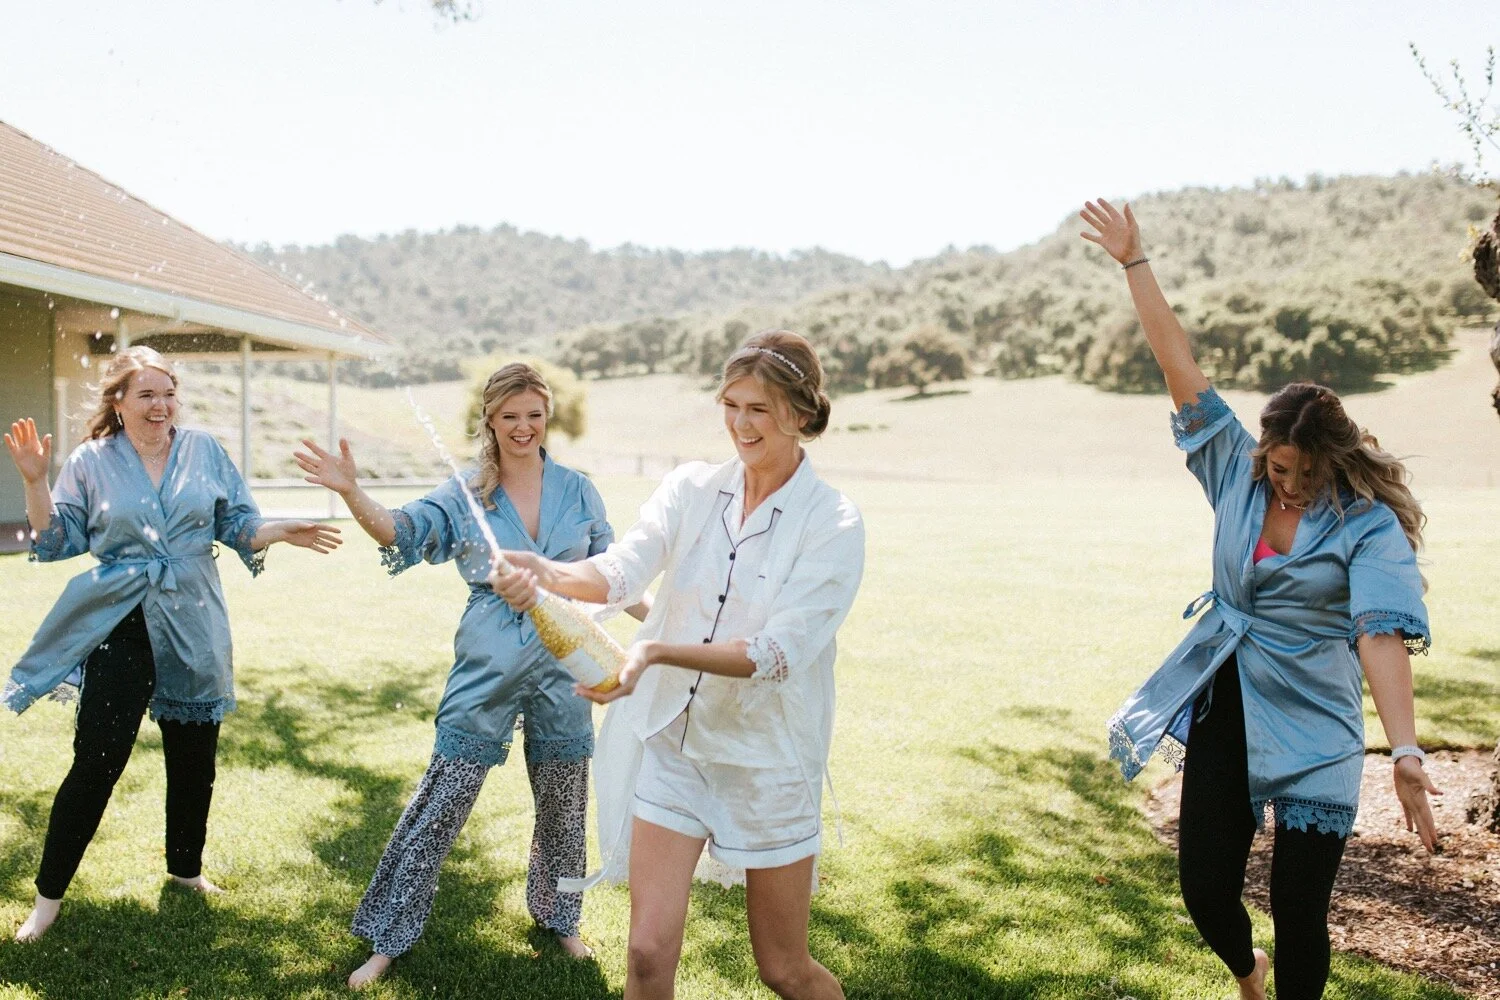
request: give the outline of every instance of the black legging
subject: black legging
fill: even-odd
[[[1179,871],[1183,900],[1200,934],[1236,977],[1248,976],[1254,969],[1250,920],[1241,900],[1249,851],[1257,823],[1250,807],[1244,714],[1236,659],[1231,658],[1218,671],[1212,683],[1212,701],[1206,716],[1194,721],[1190,730],[1183,776],[1179,825]],[[1327,917],[1330,897],[1346,841],[1336,834],[1278,828],[1274,832],[1270,897],[1275,936],[1274,965],[1278,1000],[1314,1000],[1321,997],[1329,973],[1330,951]]]
[[[84,661],[84,680],[77,714],[73,764],[55,796],[36,885],[42,897],[62,899],[101,820],[113,788],[128,762],[142,719],[155,689],[155,667],[143,611],[138,605]],[[214,780],[219,723],[188,723],[160,720],[167,775],[166,808],[167,872],[190,879],[201,874],[201,859]]]

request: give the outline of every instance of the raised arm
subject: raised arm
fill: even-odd
[[[310,439],[303,439],[302,443],[307,450],[294,452],[294,458],[307,475],[303,478],[308,482],[323,486],[338,494],[344,501],[354,519],[369,536],[382,546],[392,545],[396,538],[396,527],[394,517],[388,509],[371,498],[359,485],[357,479],[357,468],[348,440],[340,438],[338,456],[328,452]]]
[[[1144,334],[1164,377],[1175,407],[1195,401],[1200,393],[1209,387],[1209,382],[1195,360],[1186,333],[1158,285],[1143,250],[1139,228],[1129,204],[1124,205],[1123,214],[1103,198],[1087,202],[1080,215],[1095,231],[1079,233],[1083,238],[1101,246],[1125,269],[1129,289]]]
[[[49,527],[53,514],[53,505],[49,490],[47,475],[51,457],[52,435],[39,436],[33,418],[25,418],[12,424],[10,432],[4,435],[5,444],[23,480],[28,521],[34,532],[41,533]]]

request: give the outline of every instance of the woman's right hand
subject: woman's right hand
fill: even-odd
[[[1101,246],[1118,263],[1123,265],[1144,256],[1139,228],[1128,202],[1124,207],[1123,214],[1104,199],[1100,198],[1097,202],[1089,201],[1080,213],[1081,218],[1095,228],[1096,232],[1081,232],[1079,236]]]
[[[39,436],[33,418],[25,418],[12,424],[10,433],[4,435],[5,443],[18,470],[26,484],[32,484],[45,480],[51,459],[52,435]]]
[[[498,568],[493,569],[489,579],[492,589],[516,611],[527,611],[537,603],[538,580],[543,570],[545,561],[533,552],[505,551],[502,555],[507,565],[505,572]]]
[[[340,453],[336,456],[322,448],[316,442],[303,438],[302,443],[309,451],[296,451],[293,456],[300,467],[308,474],[304,478],[307,482],[323,486],[340,495],[353,491],[357,485],[357,467],[348,441],[342,437],[339,441]]]

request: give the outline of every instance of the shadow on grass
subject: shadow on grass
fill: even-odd
[[[274,865],[255,872],[256,884],[211,900],[165,884],[154,907],[137,897],[109,899],[98,894],[70,894],[58,923],[40,943],[24,947],[0,940],[0,983],[25,984],[42,997],[88,1000],[128,996],[256,998],[345,995],[344,978],[368,953],[368,945],[348,934],[348,922],[410,792],[420,778],[420,764],[405,778],[392,777],[341,750],[337,730],[389,721],[387,706],[408,698],[406,685],[394,682],[373,692],[341,685],[318,685],[317,704],[334,712],[303,713],[278,694],[246,707],[226,725],[219,755],[220,775],[238,768],[280,767],[336,785],[341,791],[319,806],[334,818],[313,830],[306,844],[318,862]],[[501,912],[497,903],[525,874],[494,862],[483,844],[462,834],[443,871],[433,913],[422,940],[369,995],[376,997],[532,995],[567,998],[597,998],[611,995],[598,964],[568,959],[544,934],[529,933],[526,914]],[[0,805],[19,819],[22,832],[0,844],[0,882],[11,895],[28,899],[52,796],[51,789],[20,793],[0,790]],[[227,816],[219,811],[209,836],[232,837],[235,824],[254,824],[254,816]],[[296,809],[300,803],[266,802],[266,810]],[[148,740],[135,755],[159,755]]]
[[[1472,677],[1460,679],[1429,673],[1414,676],[1414,692],[1418,711],[1449,731],[1448,738],[1437,743],[1440,748],[1466,749],[1479,745],[1492,745],[1496,737],[1496,704],[1500,704],[1500,685]],[[1471,650],[1466,656],[1491,662],[1500,661],[1500,650]]]
[[[1051,1000],[1078,998],[1157,1000],[1232,992],[1232,979],[1200,941],[1179,900],[1175,857],[1157,842],[1114,765],[1091,752],[1059,747],[1025,753],[990,743],[957,750],[955,767],[977,769],[981,793],[957,797],[932,812],[933,836],[917,841],[882,838],[878,826],[863,827],[859,836],[878,842],[879,871],[846,871],[836,852],[823,868],[833,889],[813,896],[811,934],[814,954],[840,977],[848,996],[878,1000],[937,997]],[[695,931],[689,952],[731,981],[753,982],[755,972],[745,929],[744,891],[697,887],[690,922],[708,921],[718,926]],[[1396,977],[1367,963],[1336,962],[1328,997],[1400,996],[1428,1000],[1458,1000],[1458,995],[1438,986],[1391,987]],[[863,881],[856,892],[840,891]]]
[[[1000,802],[979,799],[949,803],[948,837],[907,846],[892,845],[902,859],[885,891],[901,920],[898,973],[891,976],[887,960],[856,963],[849,975],[850,993],[882,999],[918,995],[954,995],[1003,998],[1112,996],[1115,987],[1141,998],[1153,995],[1131,972],[1133,966],[1169,963],[1195,940],[1177,916],[1174,862],[1149,839],[1132,796],[1114,768],[1094,754],[1063,748],[1023,753],[992,743],[958,749],[957,757],[1003,789]],[[846,941],[859,931],[859,916],[848,912],[837,916],[837,935]],[[1004,955],[1003,972],[995,970],[996,952]],[[869,935],[862,947],[879,946]]]

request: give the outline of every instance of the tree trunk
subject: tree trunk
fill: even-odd
[[[1500,833],[1500,746],[1497,746],[1495,754],[1495,767],[1491,772],[1489,786],[1474,793],[1469,800],[1466,818],[1470,824],[1477,823],[1483,825],[1488,831]]]

